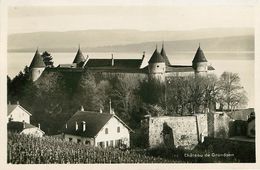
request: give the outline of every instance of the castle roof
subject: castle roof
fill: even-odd
[[[153,54],[148,62],[149,64],[152,63],[158,63],[165,62],[165,60],[163,56],[158,52],[157,48],[156,48]]]
[[[80,48],[80,46],[75,57],[73,63],[77,63],[78,64],[85,61],[85,57],[84,57],[82,52]]]
[[[140,59],[89,59],[87,63],[86,62],[86,67],[110,67],[114,69],[119,68],[117,69],[128,68],[135,68],[139,69],[142,63],[142,60]],[[114,60],[113,67],[112,64],[112,60]]]
[[[67,123],[67,128],[65,128],[65,133],[80,136],[91,137],[95,137],[98,133],[111,118],[114,117],[117,119],[125,126],[130,130],[131,130],[124,122],[115,115],[106,113],[101,113],[93,111],[78,111],[71,117]],[[83,120],[86,124],[86,129],[83,133],[81,122],[82,123]],[[78,129],[77,131],[75,127],[76,121],[78,124]]]
[[[200,45],[199,48],[198,48],[196,53],[193,59],[192,63],[194,64],[200,62],[207,62],[207,60],[201,48],[200,49]]]
[[[39,52],[38,49],[37,49],[34,56],[32,61],[29,67],[32,68],[38,68],[45,67],[45,64],[42,57]]]
[[[160,52],[161,55],[164,59],[166,63],[166,65],[171,65],[169,60],[164,49],[164,44],[162,45],[161,54]]]

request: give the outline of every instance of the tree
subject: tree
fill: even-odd
[[[221,75],[221,76],[218,83],[219,93],[218,102],[219,100],[220,105],[222,105],[225,109],[229,110],[233,110],[239,107],[243,107],[247,105],[248,100],[246,96],[246,93],[244,89],[241,85],[240,82],[240,78],[238,74],[237,73],[225,72]]]
[[[53,58],[50,53],[49,53],[46,51],[44,51],[41,56],[43,57],[43,60],[47,68],[48,67],[55,67],[53,66],[54,62],[52,60]]]

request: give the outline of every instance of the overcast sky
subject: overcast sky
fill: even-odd
[[[161,5],[151,6],[151,4],[136,5],[132,4],[130,6],[119,4],[119,6],[109,5],[111,6],[98,6],[94,4],[82,6],[48,6],[44,5],[40,6],[22,6],[13,4],[8,10],[8,34],[16,33],[46,31],[64,31],[75,30],[98,29],[126,29],[149,30],[183,30],[203,28],[234,27],[254,27],[254,7],[251,5],[226,5],[204,5],[173,5]]]

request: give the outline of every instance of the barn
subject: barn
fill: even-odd
[[[134,132],[113,112],[107,113],[91,111],[84,111],[83,106],[82,109],[74,114],[67,122],[63,130],[64,134],[64,140],[68,141],[85,144],[87,145],[105,148],[108,147],[118,147],[123,146],[130,147],[130,132]]]

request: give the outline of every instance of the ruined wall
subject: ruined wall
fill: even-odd
[[[204,137],[207,136],[208,136],[208,115],[206,114],[196,114],[195,116],[197,117],[198,133],[199,137],[199,141],[202,142],[204,141]]]
[[[196,145],[197,145],[200,140],[200,134],[206,136],[208,135],[207,120],[207,115],[205,114],[199,114],[201,115],[185,116],[178,116],[180,117],[174,116],[151,117],[149,120],[149,146],[152,147],[157,146],[162,144],[166,145],[170,144],[166,141],[170,141],[172,146],[178,147],[181,146],[185,148],[190,148]],[[169,134],[165,135],[166,128]]]
[[[209,113],[208,121],[209,135],[210,137],[221,138],[228,138],[230,135],[230,129],[232,126],[233,122],[232,120],[226,113],[222,112],[215,112],[213,113]]]

